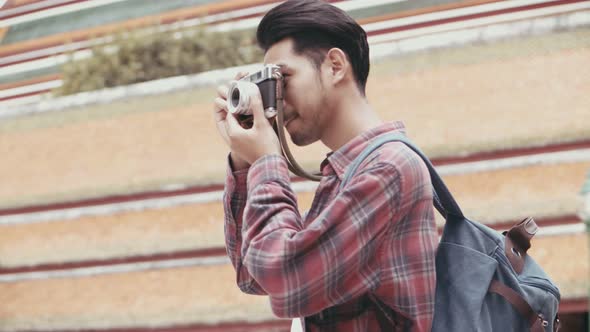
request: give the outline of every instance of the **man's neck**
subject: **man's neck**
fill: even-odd
[[[348,98],[342,98],[334,112],[332,112],[329,127],[325,129],[322,139],[323,144],[335,151],[360,134],[381,124],[382,122],[372,108],[366,99],[357,94]]]

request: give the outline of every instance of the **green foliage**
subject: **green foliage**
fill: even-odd
[[[142,82],[161,78],[198,73],[205,71],[257,62],[262,60],[262,51],[256,46],[252,30],[226,33],[216,32],[208,32],[202,28],[173,32],[148,33],[142,32],[120,33],[114,36],[111,43],[93,48],[91,57],[81,60],[70,59],[62,68],[63,78],[63,85],[54,91],[55,95],[66,95],[81,92]]]

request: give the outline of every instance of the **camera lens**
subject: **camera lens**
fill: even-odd
[[[249,114],[250,97],[259,91],[257,85],[253,83],[249,82],[241,81],[233,81],[229,88],[227,101],[228,111],[233,114]]]
[[[238,88],[234,88],[231,95],[231,103],[234,108],[238,106],[239,105],[240,97],[240,92]]]

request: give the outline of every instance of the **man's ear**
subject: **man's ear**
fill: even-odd
[[[346,55],[341,49],[337,48],[331,48],[328,52],[326,56],[325,62],[329,69],[332,80],[335,85],[347,78],[347,73],[349,70],[350,64]]]

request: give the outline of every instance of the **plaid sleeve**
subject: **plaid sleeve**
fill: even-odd
[[[393,214],[399,212],[400,177],[394,166],[387,164],[378,164],[361,171],[345,189],[331,202],[326,206],[315,220],[307,221],[304,229],[297,206],[296,197],[290,186],[287,165],[281,156],[265,156],[253,164],[248,175],[248,199],[244,213],[242,257],[244,264],[252,276],[270,297],[272,310],[278,317],[295,317],[312,315],[324,309],[353,299],[375,289],[379,285],[381,253],[378,249]]]
[[[241,233],[243,212],[246,204],[247,196],[246,184],[248,169],[233,172],[228,156],[228,161],[225,188],[223,197],[224,213],[225,218],[224,223],[224,227],[226,250],[232,264],[236,271],[236,281],[239,288],[245,293],[262,295],[266,294],[258,285],[248,272],[242,262],[241,252],[242,242],[242,237]]]

